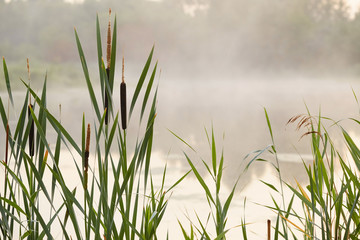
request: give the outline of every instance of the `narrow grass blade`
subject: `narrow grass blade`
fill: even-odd
[[[129,119],[130,119],[136,102],[140,92],[142,88],[142,86],[145,80],[148,70],[150,66],[153,54],[154,48],[155,47],[153,47],[150,53],[146,63],[144,67],[141,75],[137,85],[131,102],[129,114]]]
[[[98,106],[94,91],[91,83],[88,69],[85,58],[80,41],[77,33],[76,29],[74,29],[76,40],[77,45],[80,58],[82,66],[86,81],[92,104],[93,104],[94,109],[97,117],[100,122],[101,116],[100,111]]]
[[[185,152],[184,154],[191,168],[195,175],[202,187],[205,191],[207,196],[214,205],[215,203],[215,202],[209,189],[207,185],[204,181],[203,179],[195,167],[190,159]]]
[[[155,76],[157,68],[157,63],[158,65],[157,61],[156,63],[151,76],[148,84],[147,87],[144,97],[141,111],[140,116],[140,121],[141,121],[143,116],[148,99],[151,91]]]
[[[14,102],[13,100],[12,93],[11,89],[10,80],[7,67],[6,62],[4,56],[3,59],[3,67],[5,78],[5,79],[7,90],[11,104],[13,105],[11,106],[14,106]]]

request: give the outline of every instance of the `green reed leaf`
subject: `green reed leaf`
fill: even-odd
[[[215,202],[209,189],[203,178],[201,176],[192,162],[185,152],[184,153],[184,154],[189,164],[197,179],[198,180],[202,187],[205,191],[206,195],[214,205],[215,203]]]
[[[145,80],[148,70],[150,66],[153,54],[154,49],[154,45],[150,53],[146,63],[143,69],[142,73],[140,77],[134,93],[131,103],[129,114],[129,119],[130,119],[136,102],[140,92],[142,88],[142,86]]]
[[[151,76],[148,84],[147,87],[144,97],[141,111],[140,116],[140,120],[141,122],[145,109],[146,105],[148,101],[149,96],[152,88],[155,77],[156,72],[158,63],[157,61],[156,63]]]
[[[74,29],[79,55],[86,81],[88,90],[90,95],[91,102],[93,106],[97,117],[100,122],[101,117],[98,105],[93,88],[91,83],[88,69],[85,58],[80,41],[77,33],[76,29]]]
[[[11,104],[12,104],[13,107],[14,105],[14,104],[11,88],[10,80],[7,67],[6,62],[4,56],[3,58],[3,67],[5,79],[7,90]]]

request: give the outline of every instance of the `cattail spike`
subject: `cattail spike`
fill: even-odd
[[[34,156],[34,121],[31,115],[31,109],[33,109],[33,105],[31,104],[29,104],[28,109],[28,118],[30,122],[30,126],[29,139],[29,154],[31,157]]]
[[[29,82],[30,80],[30,69],[29,64],[29,60],[27,57],[27,64],[28,78]]]
[[[124,82],[124,57],[123,55],[122,62],[122,82]]]
[[[109,109],[108,105],[109,97],[108,91],[105,85],[105,89],[104,92],[105,90],[104,103],[104,110],[106,111],[105,116],[105,125],[108,125],[109,119]],[[110,71],[109,67],[108,69],[107,67],[106,72],[108,78],[109,80]]]
[[[84,189],[87,189],[88,175],[88,167],[89,155],[90,137],[90,124],[88,124],[87,129],[86,142],[85,146],[84,161],[84,165],[83,163],[84,169],[83,168],[84,173]]]
[[[121,114],[122,128],[124,131],[127,127],[127,113],[126,104],[127,106],[126,99],[126,84],[124,80],[124,58],[123,56],[122,67],[122,81],[120,85],[120,106]]]
[[[271,240],[271,220],[267,220],[267,239],[270,240]]]
[[[27,58],[27,65],[28,77],[29,89],[31,86],[31,82],[30,73],[29,58]],[[31,93],[29,96],[29,102],[31,105]]]
[[[109,9],[109,21],[108,26],[107,43],[107,68],[110,68],[111,50],[111,18],[110,20],[111,14],[111,9]]]
[[[90,140],[90,124],[88,124],[87,129],[86,143],[85,148],[85,152],[89,152]]]

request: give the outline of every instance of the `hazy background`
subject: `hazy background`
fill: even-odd
[[[35,81],[38,71],[47,69],[54,81],[76,84],[83,80],[77,75],[81,72],[73,31],[74,26],[78,30],[88,61],[96,61],[95,16],[98,12],[105,34],[109,7],[116,13],[118,20],[119,56],[125,55],[129,68],[143,63],[152,45],[156,44],[156,55],[167,81],[179,76],[182,80],[195,80],[235,78],[239,80],[247,77],[270,76],[276,77],[283,76],[317,77],[356,76],[360,75],[360,16],[356,12],[356,1],[332,0],[293,0],[289,1],[273,0],[173,0],[153,1],[135,0],[101,1],[87,0],[82,3],[72,4],[57,0],[43,0],[13,1],[0,0],[0,55],[5,56],[15,76],[25,69],[26,57],[30,57]]]
[[[247,153],[267,146],[270,142],[262,107],[268,108],[280,152],[286,154],[310,154],[309,144],[299,139],[303,132],[295,132],[295,126],[285,126],[288,119],[295,115],[306,112],[305,102],[314,115],[318,113],[320,106],[323,114],[337,120],[357,115],[357,106],[351,88],[356,92],[359,86],[360,68],[360,16],[357,12],[358,1],[324,0],[293,0],[289,1],[275,0],[174,0],[152,1],[137,0],[68,2],[57,0],[48,1],[40,0],[16,1],[0,0],[0,54],[6,58],[13,88],[17,91],[22,85],[20,78],[27,79],[26,58],[30,59],[32,86],[39,90],[47,71],[50,89],[49,106],[56,113],[58,105],[62,103],[63,113],[62,121],[77,138],[80,133],[74,124],[85,112],[91,116],[91,109],[74,37],[74,26],[77,30],[88,62],[94,84],[98,83],[95,20],[98,12],[104,44],[108,19],[108,8],[112,9],[112,20],[116,13],[118,24],[118,59],[125,55],[126,63],[126,80],[131,94],[151,48],[155,44],[155,58],[158,62],[162,73],[156,77],[160,85],[158,117],[155,150],[166,154],[171,148],[176,154],[168,159],[170,163],[180,162],[183,167],[184,159],[177,155],[184,146],[166,130],[170,129],[208,154],[204,126],[209,127],[213,124],[221,145],[225,145],[225,151],[230,168],[228,176],[230,183],[241,170],[240,164]],[[255,177],[262,174],[264,166],[260,165],[253,169]],[[117,65],[116,82],[120,79],[120,64]],[[293,163],[287,172],[292,179],[291,169],[297,170]],[[5,90],[4,81],[0,81],[1,91]],[[118,96],[115,90],[114,99],[118,103]],[[223,132],[227,137],[222,140]]]
[[[307,161],[311,161],[310,146],[306,137],[299,140],[305,129],[296,132],[296,125],[285,125],[291,117],[306,112],[305,103],[312,114],[317,115],[320,108],[322,115],[338,120],[358,116],[359,110],[351,89],[360,95],[360,16],[357,12],[359,1],[321,0],[171,0],[155,1],[133,0],[68,2],[57,0],[37,0],[17,1],[0,0],[0,56],[4,56],[7,62],[16,102],[21,105],[24,94],[20,78],[27,79],[26,58],[30,59],[32,87],[39,90],[47,71],[49,84],[48,103],[49,109],[58,117],[58,105],[62,104],[62,123],[73,135],[75,139],[80,140],[80,122],[84,111],[89,122],[93,116],[74,38],[74,26],[77,30],[90,68],[91,76],[99,96],[96,41],[95,28],[95,17],[98,12],[104,44],[106,33],[109,7],[117,17],[118,29],[118,60],[125,56],[126,65],[125,74],[130,97],[151,48],[155,44],[154,60],[158,60],[162,73],[155,78],[159,85],[159,96],[154,148],[156,166],[163,166],[166,160],[172,170],[180,172],[170,174],[174,181],[189,169],[181,150],[188,150],[182,143],[169,133],[168,128],[189,142],[206,161],[209,155],[204,126],[210,129],[213,123],[218,142],[219,150],[224,146],[225,160],[225,185],[231,186],[242,171],[245,154],[265,147],[271,143],[264,115],[263,106],[268,109],[285,179],[291,182],[296,177],[300,183],[305,183],[300,155]],[[172,195],[176,205],[191,197],[190,207],[203,204],[201,190],[194,190],[194,184],[184,184]],[[257,163],[241,181],[240,186],[258,183],[258,179],[276,178],[276,174],[265,163]],[[250,201],[262,201],[267,190],[256,187],[246,195]],[[0,70],[0,94],[6,99],[5,84]],[[345,121],[340,122],[350,127],[350,134],[356,138],[358,129]],[[118,109],[119,96],[116,90],[114,96],[115,105],[114,110]],[[121,71],[119,63],[115,77],[118,85]],[[16,123],[16,111],[10,111],[10,118]],[[5,140],[0,130],[0,146]],[[242,200],[236,200],[234,204],[240,207]],[[136,123],[128,127],[132,129],[137,127]],[[0,158],[4,154],[0,148]]]

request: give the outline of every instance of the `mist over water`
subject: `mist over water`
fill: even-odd
[[[224,148],[225,164],[225,186],[231,188],[251,157],[244,159],[247,154],[272,144],[264,113],[264,107],[269,114],[284,180],[292,183],[295,179],[305,185],[303,162],[311,163],[311,150],[305,128],[296,131],[296,124],[286,124],[291,117],[309,112],[315,116],[320,115],[341,121],[342,126],[352,127],[349,117],[358,117],[359,110],[352,89],[357,95],[360,91],[360,27],[360,14],[349,15],[349,10],[343,1],[294,0],[290,2],[262,0],[248,1],[243,0],[225,1],[159,1],[86,1],[82,4],[71,4],[58,1],[51,2],[35,1],[0,3],[0,54],[7,60],[15,100],[20,106],[25,95],[20,78],[26,80],[26,57],[30,58],[32,86],[40,93],[46,71],[48,75],[48,106],[51,113],[60,118],[59,107],[61,103],[61,122],[78,142],[81,138],[81,120],[84,113],[89,122],[94,116],[77,52],[73,30],[74,25],[82,42],[97,96],[101,96],[98,76],[95,25],[95,17],[98,12],[104,38],[108,19],[108,7],[117,15],[118,27],[118,61],[114,84],[119,87],[121,70],[120,59],[125,56],[125,80],[131,97],[151,47],[155,44],[155,59],[158,59],[162,74],[155,77],[159,88],[158,105],[154,138],[154,167],[159,168],[166,163],[179,176],[190,169],[182,153],[191,151],[188,147],[171,134],[171,130],[190,144],[198,153],[190,153],[196,164],[201,165],[201,158],[210,162],[210,152],[204,128],[209,132],[214,128],[219,152]],[[242,177],[238,189],[252,192],[250,197],[256,201],[256,190],[248,186],[256,186],[259,179],[276,178],[276,174],[269,164],[261,162],[252,165],[246,174]],[[186,187],[179,187],[178,194],[174,193],[176,205],[190,196],[200,202],[196,191],[192,192]],[[3,75],[0,74],[0,94],[5,104],[7,98]],[[118,87],[114,88],[115,113],[119,107]],[[137,132],[137,120],[133,119],[128,131]],[[48,131],[50,143],[55,144],[56,133]],[[4,131],[0,129],[0,146],[5,144]],[[15,121],[15,112],[10,112],[10,124]],[[4,149],[0,147],[0,159],[4,154]],[[157,178],[162,171],[154,171]],[[243,206],[238,200],[236,207]],[[205,175],[206,168],[199,171]]]

